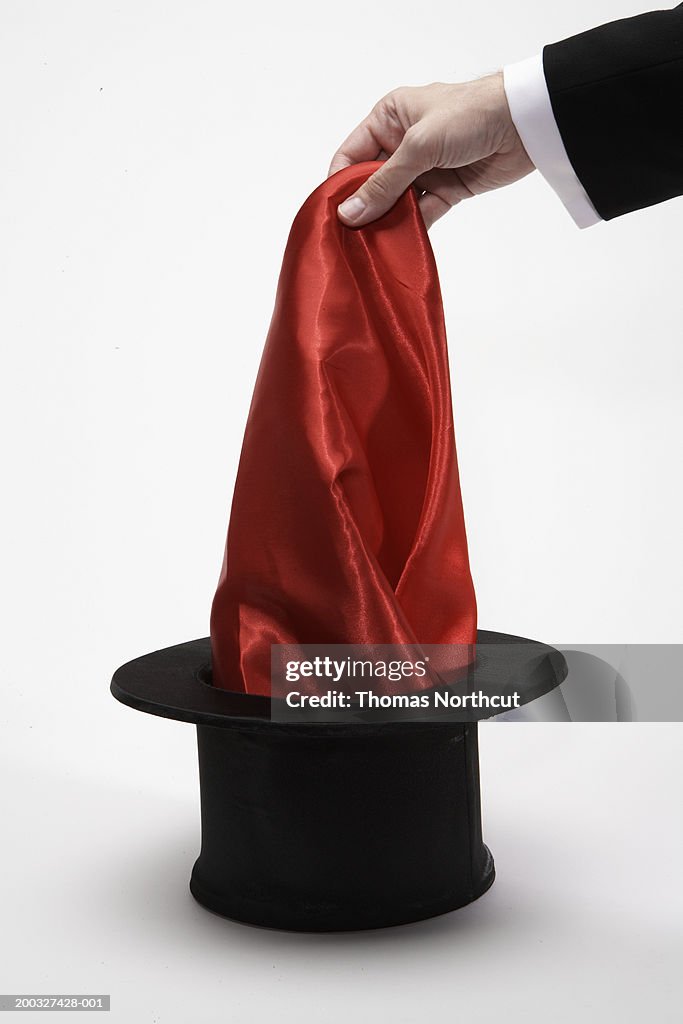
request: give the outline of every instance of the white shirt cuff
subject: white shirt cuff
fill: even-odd
[[[505,66],[503,70],[505,91],[513,122],[530,159],[556,193],[579,228],[586,228],[602,220],[593,205],[571,164],[555,120],[544,73],[542,53],[520,62]]]

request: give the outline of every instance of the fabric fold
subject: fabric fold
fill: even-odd
[[[286,247],[273,313],[250,408],[236,480],[224,559],[210,615],[213,684],[224,689],[271,695],[270,644],[475,644],[476,602],[470,572],[454,436],[448,361],[441,294],[433,253],[412,188],[381,220],[357,230],[341,224],[335,210],[379,165],[374,162],[355,165],[332,176],[313,192],[295,218]]]

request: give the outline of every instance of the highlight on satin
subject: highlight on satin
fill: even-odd
[[[336,209],[379,165],[370,161],[341,170],[315,189],[295,218],[286,247],[274,309],[249,412],[235,486],[224,558],[210,616],[213,685],[227,690],[271,695],[271,644],[475,644],[476,600],[470,572],[454,436],[448,360],[441,292],[432,248],[412,189],[381,219],[357,230],[342,225]]]

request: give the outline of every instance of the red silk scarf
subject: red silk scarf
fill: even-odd
[[[338,220],[336,209],[379,165],[373,162],[355,165],[335,174],[315,190],[297,214],[287,243],[274,310],[249,413],[234,492],[225,555],[210,618],[213,685],[230,690],[270,695],[270,644],[474,644],[476,636],[476,604],[469,566],[457,464],[442,300],[434,257],[413,189],[408,190],[390,212],[365,228],[349,229]]]

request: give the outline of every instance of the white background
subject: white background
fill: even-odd
[[[414,2],[274,3],[4,0],[0,14],[2,432],[3,448],[2,912],[1,991],[111,992],[114,1021],[368,1021],[445,1016],[470,1021],[680,1020],[681,895],[680,726],[491,725],[481,733],[485,834],[498,863],[498,882],[479,904],[433,922],[366,935],[305,937],[247,928],[211,916],[194,903],[185,886],[200,840],[193,728],[140,715],[115,703],[107,689],[114,668],[141,653],[208,634],[208,613],[220,566],[241,437],[289,226],[299,205],[322,179],[335,147],[381,95],[397,85],[461,80],[535,53],[546,43],[641,8],[633,3],[577,0],[571,4]],[[463,204],[432,230],[448,324],[459,462],[481,626],[562,644],[681,642],[681,269],[682,199],[580,232],[538,174],[504,191]]]

